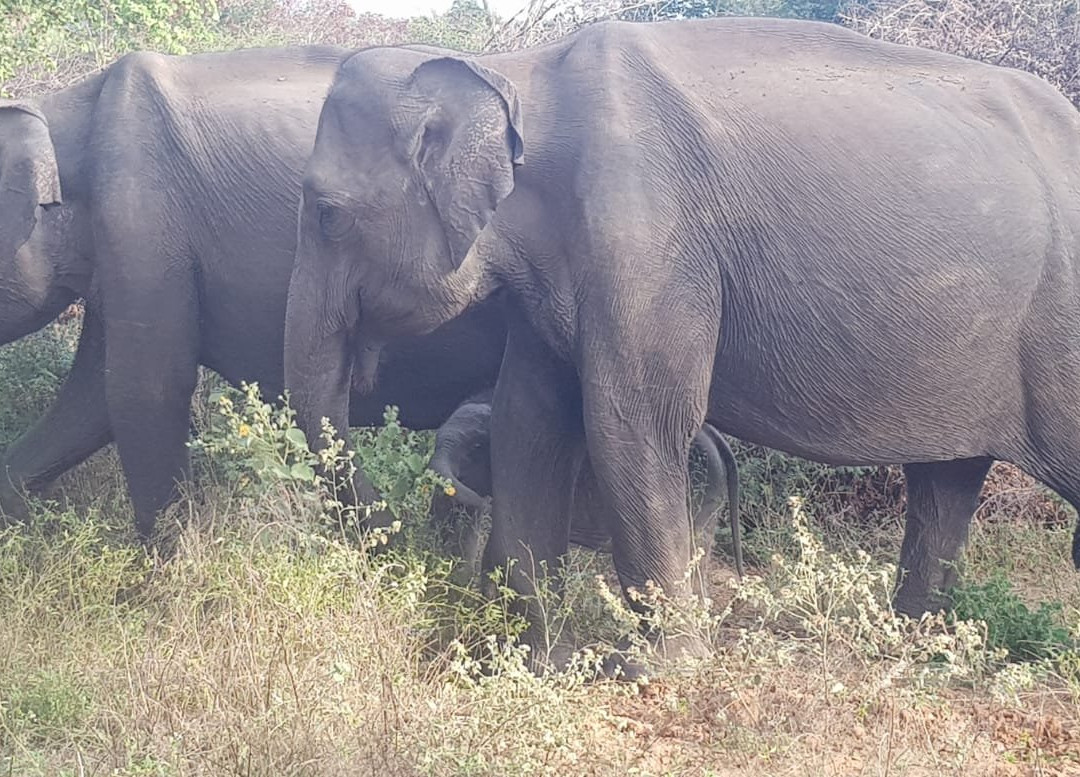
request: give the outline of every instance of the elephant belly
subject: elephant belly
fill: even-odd
[[[979,318],[936,316],[921,321],[897,316],[868,317],[843,325],[823,326],[812,318],[787,321],[779,310],[773,316],[758,314],[755,320],[767,322],[756,337],[722,337],[709,398],[708,419],[724,431],[745,440],[834,465],[864,465],[945,460],[988,455],[1002,457],[1023,445],[1026,384],[1018,358],[1018,327],[1001,319],[973,328],[962,324]],[[730,344],[741,341],[754,347],[734,348]],[[1080,376],[1075,360],[1067,370]]]

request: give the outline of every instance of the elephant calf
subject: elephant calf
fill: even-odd
[[[475,575],[481,549],[482,517],[489,509],[492,490],[492,470],[490,452],[490,425],[492,392],[488,389],[464,401],[438,430],[434,453],[428,467],[451,482],[452,493],[437,492],[432,502],[431,519],[449,551],[465,560],[469,578]],[[737,573],[743,575],[739,513],[738,467],[731,448],[718,430],[706,422],[694,437],[694,445],[705,458],[706,487],[699,510],[693,516],[694,532],[708,559],[714,534],[712,521],[726,488]],[[570,526],[570,543],[594,550],[609,550],[611,538],[609,531],[601,519],[598,504],[586,499],[575,499],[575,514]]]

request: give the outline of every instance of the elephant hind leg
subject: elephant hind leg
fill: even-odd
[[[1078,518],[1075,525],[1071,551],[1071,557],[1075,568],[1080,571],[1080,478],[1068,473],[1063,474],[1055,470],[1049,474],[1042,473],[1038,465],[1028,466],[1018,463],[1021,469],[1030,474],[1047,485],[1069,504],[1077,514]],[[1074,457],[1073,462],[1080,459]]]
[[[88,305],[74,362],[52,405],[38,421],[11,444],[0,462],[0,525],[6,517],[24,521],[29,513],[23,498],[24,493],[37,493],[66,471],[77,465],[110,442],[111,434],[105,396],[105,373],[104,336],[96,305]]]
[[[895,610],[917,617],[927,611],[936,611],[947,604],[945,594],[957,579],[956,564],[966,543],[971,520],[977,505],[982,485],[993,459],[982,457],[938,462],[910,464],[904,466],[907,494],[907,510],[904,535],[900,557],[902,583],[894,598]]]

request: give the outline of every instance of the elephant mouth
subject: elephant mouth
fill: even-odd
[[[364,289],[361,287],[356,290],[354,297],[351,316],[347,317],[346,326],[350,332],[359,332],[363,321],[364,307],[363,303],[364,295]]]

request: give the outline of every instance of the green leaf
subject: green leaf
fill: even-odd
[[[292,465],[290,469],[290,474],[292,478],[306,482],[313,482],[315,478],[315,472],[313,468],[303,462],[299,462]]]
[[[291,427],[285,433],[285,437],[288,442],[297,447],[303,449],[307,449],[308,445],[306,436],[303,431],[295,427]]]
[[[406,479],[398,479],[393,485],[388,494],[389,498],[395,500],[399,500],[404,497],[409,490],[410,484]]]

